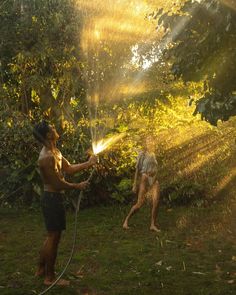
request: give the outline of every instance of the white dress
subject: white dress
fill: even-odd
[[[137,159],[136,169],[138,169],[139,175],[146,174],[148,177],[148,183],[151,188],[157,179],[157,170],[158,166],[155,154],[153,153],[144,152],[140,152]]]

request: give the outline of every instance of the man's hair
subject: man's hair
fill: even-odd
[[[49,122],[48,122],[44,120],[34,126],[33,133],[34,137],[40,142],[43,144],[45,143],[47,133],[51,130],[50,129]]]

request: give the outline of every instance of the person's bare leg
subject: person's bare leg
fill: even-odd
[[[158,207],[160,198],[160,186],[158,180],[154,185],[154,186],[152,190],[152,206],[151,217],[151,221],[150,230],[158,232],[160,232],[160,230],[156,224],[157,214]]]
[[[53,232],[49,232],[48,235],[48,241],[45,247],[46,270],[46,276],[44,282],[45,285],[51,285],[55,280],[55,264],[57,255],[58,245],[60,240],[61,234],[61,232],[60,231],[57,231]],[[69,285],[69,281],[64,280],[60,279],[57,283],[57,285],[65,286]]]
[[[41,250],[40,251],[39,263],[38,268],[35,274],[35,276],[44,276],[46,273],[46,268],[45,251],[46,245],[48,241],[48,237],[47,236],[46,240],[45,240]]]
[[[62,232],[58,232],[55,236],[54,247],[55,247],[54,256],[52,256],[52,273],[56,274],[55,273],[55,265],[57,256],[59,241],[60,243],[61,233]]]
[[[142,175],[140,182],[139,190],[138,195],[138,199],[136,204],[132,206],[132,207],[123,224],[123,228],[125,229],[129,229],[128,223],[131,216],[139,210],[142,206],[143,205],[146,192],[146,176],[144,175]]]
[[[54,268],[55,262],[55,258],[57,251],[57,245],[58,245],[57,241],[59,233],[60,232],[54,231],[56,232],[48,232],[48,236],[46,245],[45,245],[44,249],[46,264],[46,276],[45,281],[53,281],[55,277]]]

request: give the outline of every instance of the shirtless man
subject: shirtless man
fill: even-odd
[[[131,216],[139,210],[143,205],[146,197],[150,197],[152,201],[151,222],[150,226],[150,230],[157,232],[160,232],[160,230],[156,224],[157,215],[157,211],[160,198],[160,188],[159,183],[157,179],[157,163],[156,158],[154,153],[155,147],[152,137],[148,136],[145,141],[145,146],[143,151],[138,155],[135,174],[133,186],[132,191],[138,195],[137,201],[132,207],[123,224],[123,229],[129,229],[128,223]]]
[[[63,173],[71,175],[79,171],[92,167],[96,162],[96,157],[92,155],[87,162],[71,165],[62,155],[56,146],[56,141],[58,140],[59,136],[54,126],[45,121],[43,121],[34,127],[33,133],[36,139],[44,145],[40,153],[38,161],[40,172],[44,187],[44,192],[42,198],[42,209],[47,231],[47,237],[40,252],[40,256],[38,269],[35,275],[38,276],[45,276],[44,285],[51,285],[55,279],[55,270],[54,270],[56,259],[58,246],[61,236],[61,232],[66,229],[65,212],[63,204],[63,196],[64,190],[75,189],[84,190],[90,184],[86,181],[79,183],[73,183],[67,182],[64,178]],[[61,279],[57,284],[64,286],[69,285],[69,281]]]

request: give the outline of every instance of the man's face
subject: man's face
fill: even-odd
[[[55,141],[59,139],[59,134],[58,134],[54,125],[49,125],[50,132],[49,130],[48,135],[48,139]]]

